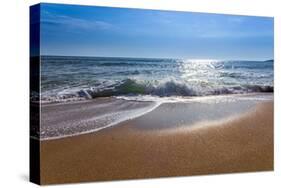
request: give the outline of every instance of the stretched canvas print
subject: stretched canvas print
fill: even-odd
[[[139,9],[41,3],[30,7],[30,180],[38,184],[48,184],[164,177],[273,170],[273,150],[274,56],[273,51],[274,47],[273,18],[265,17]]]

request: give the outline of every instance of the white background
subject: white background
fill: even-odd
[[[0,7],[0,43],[1,47],[0,54],[0,115],[0,187],[35,187],[36,185],[28,182],[29,175],[29,149],[28,145],[29,121],[29,105],[28,101],[29,85],[29,24],[29,6],[39,2],[35,0],[2,0]],[[279,4],[279,0],[45,0],[44,2],[64,3],[126,7],[191,11],[250,15],[271,16],[275,16],[275,106],[275,172],[230,174],[226,175],[215,175],[172,178],[164,178],[149,180],[139,180],[76,184],[64,185],[66,187],[80,186],[83,187],[116,187],[120,188],[129,187],[192,187],[246,187],[276,187],[281,181],[281,152],[280,147],[281,143],[280,112],[280,98],[281,52],[280,46],[281,22],[281,9]]]

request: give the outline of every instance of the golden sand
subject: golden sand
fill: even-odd
[[[163,131],[139,129],[134,127],[134,120],[128,121],[116,126],[93,133],[60,139],[45,141],[41,141],[41,183],[46,184],[112,180],[146,178],[194,175],[222,173],[261,171],[273,170],[273,102],[268,102],[257,106],[254,110],[239,117],[228,121],[213,123],[195,128],[176,128],[173,130]]]

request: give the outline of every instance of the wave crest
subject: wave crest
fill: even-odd
[[[101,97],[122,96],[127,96],[148,95],[161,97],[180,96],[178,97],[197,96],[222,95],[227,94],[241,94],[246,93],[269,92],[274,92],[274,87],[269,85],[255,85],[225,86],[221,87],[209,85],[206,82],[199,84],[181,82],[173,80],[161,81],[141,81],[133,79],[127,79],[113,83],[111,82],[106,84],[103,82],[98,84],[94,87],[87,89],[82,89],[76,88],[75,90],[64,92],[54,95],[46,95],[41,96],[41,101],[49,103],[50,102],[63,102],[90,99]]]
[[[95,89],[81,90],[77,93],[81,97],[89,98],[104,97],[124,95],[153,95],[162,97],[177,96],[201,96],[210,95],[233,94],[244,93],[263,92],[274,92],[274,86],[254,85],[230,86],[229,87],[213,88],[210,86],[203,87],[199,85],[197,86],[179,82],[172,80],[160,83],[158,82],[153,82],[139,81],[132,79],[126,79],[114,86],[109,88]]]

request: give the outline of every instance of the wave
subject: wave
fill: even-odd
[[[146,64],[139,62],[141,63],[131,62],[99,62],[94,64],[97,66],[105,66],[107,67],[116,66],[120,67],[118,66],[123,66],[127,67],[132,66],[136,67],[139,66],[159,66],[159,63],[155,62],[152,63],[152,62],[148,64]]]
[[[231,94],[235,94],[267,92],[274,92],[274,87],[269,85],[228,85],[214,86],[205,82],[203,84],[197,83],[191,83],[181,82],[173,80],[163,81],[162,82],[158,81],[141,81],[133,79],[126,79],[121,81],[115,82],[105,83],[103,82],[91,88],[87,89],[79,89],[79,87],[74,90],[65,90],[61,92],[55,94],[51,92],[53,95],[44,94],[40,97],[42,102],[61,102],[77,100],[91,99],[101,97],[124,96],[148,95],[162,97],[180,96],[184,97],[217,95]]]
[[[133,79],[126,79],[118,82],[108,84],[102,83],[98,86],[93,87],[88,89],[77,89],[70,92],[60,92],[60,94],[49,96],[41,96],[41,101],[52,102],[61,102],[77,100],[91,99],[101,97],[124,96],[148,95],[162,97],[180,96],[183,97],[218,95],[233,94],[254,93],[263,92],[274,92],[274,87],[269,85],[243,85],[225,86],[227,85],[219,86],[214,86],[204,83],[204,86],[198,84],[181,82],[173,80],[163,81],[162,82],[156,81],[152,82],[146,81],[141,81]]]
[[[174,81],[168,81],[161,83],[154,83],[142,81],[142,82],[132,79],[126,79],[122,81],[121,80],[120,84],[110,88],[94,89],[82,90],[78,91],[78,95],[81,97],[91,98],[102,97],[116,96],[123,95],[153,95],[162,97],[177,96],[200,96],[211,95],[232,94],[242,93],[265,92],[274,92],[274,86],[256,85],[251,85],[231,86],[227,87],[225,86],[217,88],[196,86]]]

